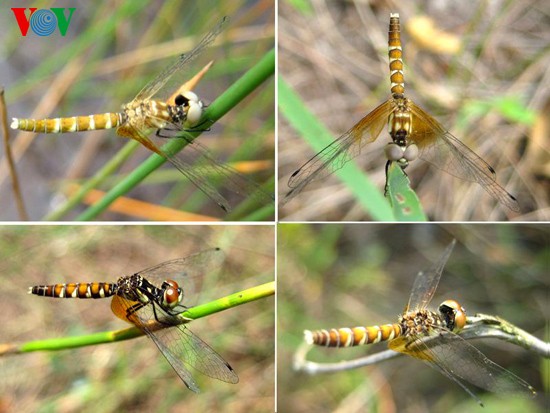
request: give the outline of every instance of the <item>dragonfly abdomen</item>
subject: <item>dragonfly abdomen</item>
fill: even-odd
[[[29,294],[48,297],[59,298],[79,298],[83,299],[88,298],[98,299],[113,296],[116,292],[116,284],[100,282],[95,282],[93,283],[74,283],[34,286],[29,288]]]
[[[308,344],[312,344],[329,347],[348,347],[374,343],[391,340],[401,335],[402,330],[400,324],[389,324],[377,326],[363,327],[345,328],[326,330],[319,330],[313,331],[305,330],[304,333],[305,340]]]
[[[41,120],[25,118],[12,118],[11,128],[38,133],[63,133],[85,131],[116,128],[124,122],[124,115],[121,113],[104,113],[85,116],[78,116],[62,118],[41,119]]]
[[[402,97],[405,91],[403,70],[402,49],[400,35],[400,31],[399,14],[390,14],[389,39],[388,43],[389,47],[389,64],[390,70],[391,92],[394,97],[398,96]]]

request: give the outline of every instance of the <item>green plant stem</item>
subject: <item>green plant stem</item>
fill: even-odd
[[[137,141],[130,141],[119,150],[114,157],[109,160],[92,178],[88,179],[75,193],[71,195],[63,205],[43,218],[43,220],[50,221],[58,221],[67,214],[81,202],[90,190],[94,189],[112,176],[118,169],[135,151],[140,145]]]
[[[55,351],[119,341],[126,340],[144,335],[143,331],[136,327],[132,327],[121,330],[104,332],[81,336],[58,338],[34,341],[22,344],[17,346],[7,345],[0,346],[0,355],[24,353],[38,351]],[[275,293],[275,282],[272,281],[204,304],[198,305],[187,310],[178,316],[182,319],[182,324],[203,317],[263,298],[274,295]]]
[[[205,112],[204,117],[207,121],[205,128],[209,127],[251,93],[275,72],[275,52],[273,48],[252,68],[248,71],[212,103]],[[152,172],[165,163],[166,159],[153,153],[150,157],[118,184],[106,193],[104,197],[81,214],[75,219],[81,221],[92,220],[109,207],[117,199],[130,191]],[[174,153],[184,148],[189,142],[185,139],[172,139],[166,146],[166,152]],[[200,135],[200,132],[187,133],[193,139]],[[82,199],[85,193],[81,190],[77,196]],[[92,180],[101,179],[97,175]],[[60,217],[56,212],[55,218]]]

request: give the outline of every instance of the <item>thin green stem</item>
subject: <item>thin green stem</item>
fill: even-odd
[[[120,341],[137,337],[143,335],[143,331],[136,327],[131,327],[122,330],[96,333],[82,336],[58,338],[34,341],[15,346],[9,344],[0,346],[0,355],[15,354],[39,351],[55,351]],[[272,281],[210,302],[193,307],[179,315],[182,320],[182,324],[194,320],[247,303],[270,296],[275,295],[275,282]]]
[[[275,72],[275,52],[273,48],[252,68],[248,71],[212,103],[205,112],[204,117],[207,121],[205,128],[209,127],[251,93]],[[164,164],[166,159],[156,154],[152,154],[149,158],[124,179],[109,191],[105,195],[100,201],[90,207],[75,219],[82,221],[92,220],[109,207],[117,199],[127,193],[135,187],[152,172]],[[166,152],[174,153],[184,148],[190,142],[185,139],[172,139],[166,146]],[[185,134],[193,139],[200,135],[199,131]],[[96,175],[92,180],[99,180],[102,178]],[[78,194],[80,199],[86,194],[83,192]],[[57,219],[60,214],[54,215]]]
[[[66,202],[57,209],[46,216],[43,219],[47,221],[57,221],[67,214],[81,202],[87,194],[90,191],[98,186],[111,177],[126,160],[133,154],[140,144],[136,141],[130,141],[122,148],[117,152],[115,156],[108,161],[93,177],[88,180],[73,194],[68,198]]]

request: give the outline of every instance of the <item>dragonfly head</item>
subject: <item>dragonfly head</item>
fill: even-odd
[[[453,300],[447,300],[440,304],[439,309],[440,314],[444,321],[447,328],[452,331],[456,332],[460,330],[465,326],[466,322],[466,311],[457,301]]]
[[[392,162],[397,162],[403,169],[408,166],[409,162],[415,160],[418,156],[419,151],[417,145],[413,143],[407,146],[402,146],[394,142],[390,142],[385,148],[385,154],[387,159]]]
[[[183,299],[183,292],[175,280],[165,280],[162,285],[163,295],[162,301],[162,305],[167,308],[173,309],[175,307],[180,304]]]
[[[198,124],[202,116],[203,110],[203,103],[195,93],[191,91],[185,91],[185,92],[176,96],[174,100],[175,104],[184,108],[185,109],[186,117],[185,126],[190,128]]]

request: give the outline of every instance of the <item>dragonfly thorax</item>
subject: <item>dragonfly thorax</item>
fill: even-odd
[[[419,149],[415,143],[410,143],[407,139],[411,136],[413,129],[413,123],[412,114],[408,105],[408,99],[394,95],[393,103],[393,109],[388,118],[388,131],[393,141],[386,146],[385,151],[386,158],[391,162],[396,162],[404,169],[409,163],[417,158],[419,153]]]
[[[407,138],[412,134],[412,114],[408,108],[407,99],[394,99],[395,109],[390,114],[388,118],[388,131],[394,143],[405,148],[407,145]]]
[[[136,274],[130,276],[126,276],[120,277],[117,281],[116,286],[117,294],[123,298],[132,301],[136,301],[144,303],[148,303],[149,299],[146,294],[142,293],[145,291],[152,293],[155,287],[151,285],[142,277]]]
[[[404,314],[399,317],[399,323],[401,326],[404,337],[405,336],[428,335],[433,331],[434,327],[446,327],[440,315],[435,312],[427,310],[421,310],[419,311],[412,311]]]
[[[122,107],[127,122],[131,124],[138,125],[140,129],[142,127],[149,129],[162,129],[169,123],[173,123],[174,116],[169,105],[163,102],[155,100],[144,100],[142,101],[133,101],[127,104]]]

